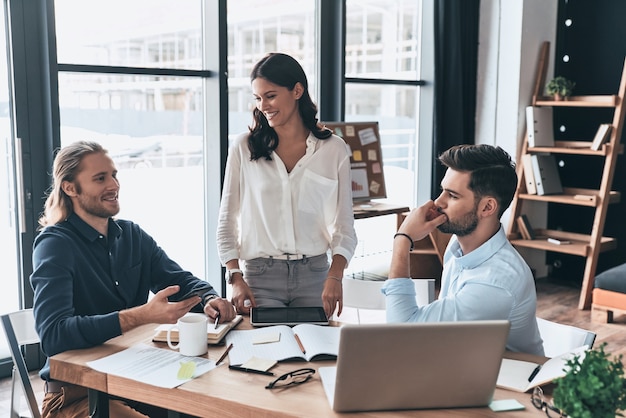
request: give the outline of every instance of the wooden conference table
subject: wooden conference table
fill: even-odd
[[[536,409],[531,402],[529,393],[520,393],[496,388],[494,400],[515,399],[525,405],[525,410],[495,413],[488,408],[445,409],[349,413],[335,413],[330,407],[317,372],[309,382],[282,389],[268,390],[264,388],[274,377],[228,370],[228,358],[218,367],[174,389],[162,388],[93,370],[86,363],[117,352],[139,343],[145,343],[166,349],[168,344],[151,342],[156,324],[148,324],[96,347],[66,352],[50,357],[51,378],[90,388],[90,402],[100,402],[97,417],[108,417],[107,395],[113,395],[158,406],[171,411],[170,417],[179,417],[178,412],[201,417],[268,417],[337,417],[351,415],[366,417],[491,417],[508,418],[538,416],[545,416],[544,412]],[[312,362],[281,362],[271,370],[277,375],[303,367],[317,368],[323,366],[333,365],[335,361],[316,361]],[[208,359],[217,360],[224,350],[224,346],[209,346]],[[512,353],[506,356],[538,362],[544,362],[545,358]],[[236,329],[250,329],[249,320],[245,319]],[[385,384],[383,380],[371,384]]]

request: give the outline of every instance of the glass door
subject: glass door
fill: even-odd
[[[15,162],[15,144],[13,136],[13,114],[10,96],[10,67],[7,60],[7,42],[0,42],[0,49],[0,249],[0,263],[3,273],[0,277],[0,283],[2,290],[0,294],[0,314],[11,312],[20,308],[20,279],[18,210]],[[0,360],[10,357],[8,346],[3,335],[0,339]],[[4,7],[0,7],[0,33],[4,34],[6,39],[5,12]]]

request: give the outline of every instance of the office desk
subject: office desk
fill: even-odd
[[[316,373],[310,382],[284,389],[268,390],[263,387],[274,378],[267,376],[232,371],[227,368],[228,360],[215,369],[174,389],[165,389],[96,371],[88,367],[86,363],[120,351],[138,343],[147,343],[159,347],[167,348],[166,344],[150,342],[156,325],[145,325],[100,346],[88,349],[74,350],[53,356],[50,360],[52,378],[87,387],[101,392],[155,405],[166,409],[203,417],[272,417],[337,417],[351,415],[366,417],[432,417],[490,417],[507,418],[545,416],[543,412],[533,407],[530,401],[530,394],[497,389],[493,399],[516,399],[525,406],[526,410],[496,413],[487,408],[481,408],[393,411],[352,414],[335,413],[331,410],[319,377]],[[285,372],[303,367],[318,367],[332,365],[334,361],[280,363],[271,370],[278,376]],[[217,360],[224,350],[223,346],[210,346],[208,354],[209,359]],[[238,329],[250,327],[245,319]],[[385,384],[383,380],[371,384]],[[539,360],[526,356],[530,360]]]
[[[410,211],[410,207],[406,206],[392,204],[377,202],[364,202],[358,203],[359,202],[353,204],[354,219],[365,219],[380,216],[396,214],[399,220],[402,213]]]

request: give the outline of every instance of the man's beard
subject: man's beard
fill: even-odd
[[[439,230],[444,233],[455,234],[460,237],[468,235],[475,231],[478,225],[479,218],[476,214],[477,208],[476,206],[474,209],[464,215],[459,219],[455,221],[449,219],[444,223],[438,226]]]

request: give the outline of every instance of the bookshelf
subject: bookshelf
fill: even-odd
[[[582,310],[590,308],[596,270],[600,253],[617,248],[616,238],[604,237],[603,233],[608,206],[619,201],[621,197],[619,192],[611,190],[618,155],[623,153],[623,146],[620,142],[624,120],[625,110],[623,101],[626,91],[626,61],[624,65],[618,93],[614,95],[600,95],[574,96],[562,101],[556,101],[542,95],[549,61],[549,42],[544,42],[541,48],[532,100],[532,106],[544,107],[549,106],[553,107],[614,108],[608,139],[596,150],[591,148],[593,138],[579,141],[555,141],[554,146],[528,147],[528,131],[524,139],[517,167],[518,175],[518,187],[511,205],[511,217],[507,231],[507,235],[514,246],[546,251],[558,252],[586,258],[578,307]],[[564,187],[562,193],[549,195],[532,194],[528,192],[524,169],[521,160],[523,155],[541,153],[579,155],[604,159],[599,189],[593,189]],[[539,201],[558,204],[583,206],[595,208],[592,227],[589,233],[580,233],[546,229],[534,229],[535,240],[523,239],[516,220],[524,211],[524,202]],[[548,238],[569,241],[569,244],[561,245],[548,242]]]

